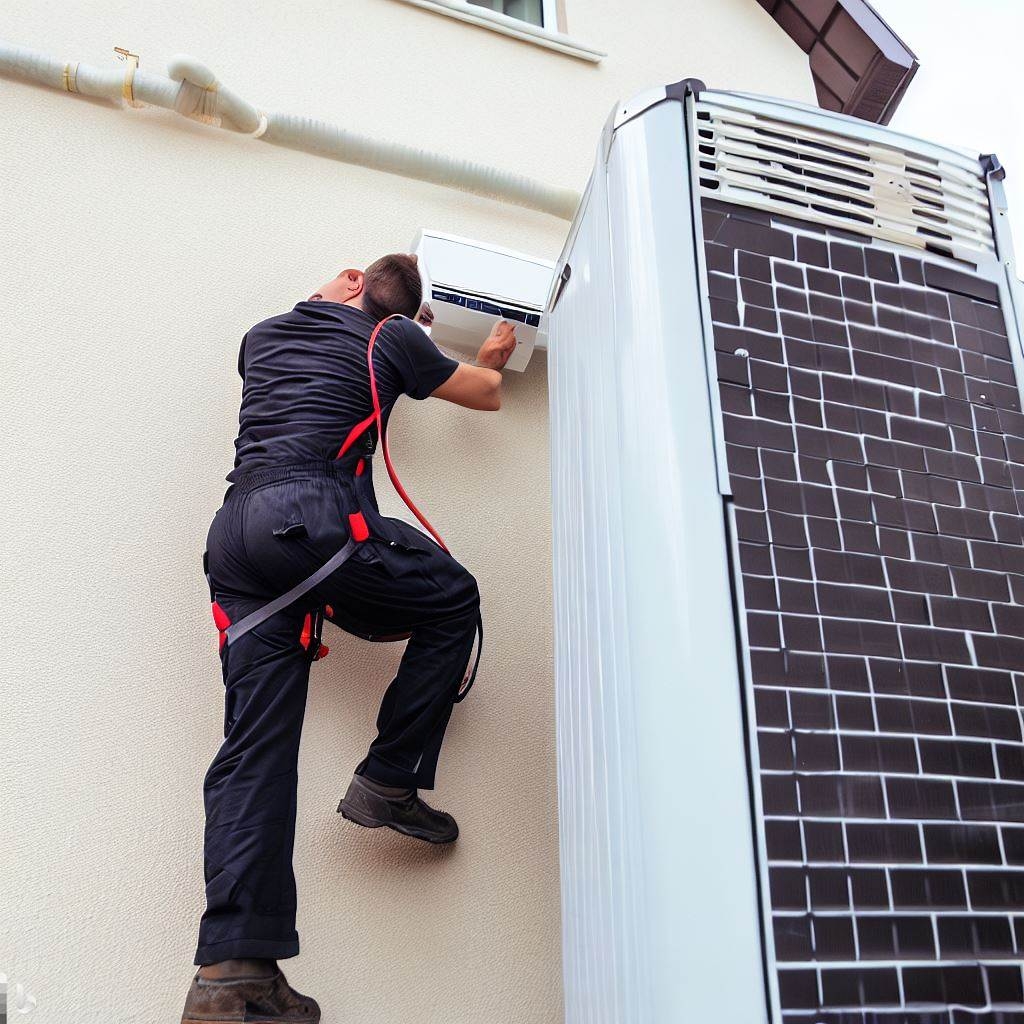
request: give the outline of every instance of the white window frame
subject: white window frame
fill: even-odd
[[[498,13],[484,7],[479,7],[462,0],[398,0],[404,3],[459,20],[551,50],[593,63],[599,63],[607,54],[550,27],[543,27]],[[547,21],[550,16],[553,24],[557,24],[557,0],[543,0],[543,16]]]

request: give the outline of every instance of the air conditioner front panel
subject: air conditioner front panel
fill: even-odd
[[[413,240],[412,249],[418,256],[424,291],[433,319],[429,332],[439,346],[462,359],[472,359],[497,320],[506,319],[516,327],[517,346],[507,365],[509,370],[524,371],[532,355],[553,268],[552,263],[504,248],[425,229]]]
[[[527,314],[483,300],[477,300],[477,308],[471,308],[459,302],[452,302],[444,297],[453,293],[433,288],[434,296],[430,304],[435,320],[430,332],[436,343],[458,357],[473,358],[494,322],[499,319],[506,319],[515,324],[517,345],[507,365],[508,370],[525,371],[534,349],[537,332],[537,325],[523,322],[514,313],[539,319],[539,314]]]

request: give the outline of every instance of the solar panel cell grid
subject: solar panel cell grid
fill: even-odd
[[[967,1021],[1024,1021],[1020,957],[1024,952],[1024,756],[1021,709],[1024,682],[1024,541],[1020,519],[1024,486],[1024,421],[998,289],[979,276],[802,222],[778,218],[707,199],[702,203],[722,423],[738,540],[740,589],[745,613],[778,979],[784,1024],[960,1024]]]

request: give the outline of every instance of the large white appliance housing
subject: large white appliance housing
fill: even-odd
[[[566,1024],[1004,1024],[1024,1021],[1024,446],[1022,290],[1017,282],[999,162],[801,104],[711,90],[689,80],[616,106],[600,144],[592,176],[556,271],[544,326],[548,335],[559,798]]]
[[[496,246],[423,228],[412,242],[411,249],[418,257],[424,284],[424,300],[434,318],[429,332],[436,343],[457,356],[474,357],[496,320],[505,319],[515,324],[517,347],[508,364],[509,369],[520,371],[526,369],[536,344],[537,334],[553,271],[553,262]]]

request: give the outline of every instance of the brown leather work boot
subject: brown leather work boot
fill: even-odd
[[[417,796],[417,790],[390,787],[356,774],[338,808],[343,817],[365,827],[387,827],[411,837],[435,844],[449,843],[458,838],[458,826],[452,815],[432,808]]]
[[[217,980],[204,978],[197,973],[188,994],[180,1024],[318,1024],[322,1013],[316,1001],[297,992],[289,986],[283,974],[279,970],[270,977],[251,977]]]

